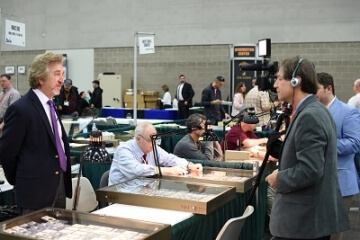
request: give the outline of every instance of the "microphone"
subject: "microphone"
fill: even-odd
[[[244,117],[243,122],[249,124],[258,124],[259,122],[259,120],[257,116],[255,115],[248,115]]]
[[[237,116],[239,120],[237,121],[242,122],[249,124],[255,124],[259,123],[259,120],[255,113],[255,108],[253,107],[248,107],[240,112]]]
[[[218,139],[217,135],[213,132],[212,133],[212,129],[208,129],[208,125],[211,125],[211,121],[208,119],[207,118],[205,125],[205,131],[202,136],[203,136],[203,141],[218,141]]]

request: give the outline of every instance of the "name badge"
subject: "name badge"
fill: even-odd
[[[69,101],[65,100],[67,101],[64,101],[64,106],[69,106]]]

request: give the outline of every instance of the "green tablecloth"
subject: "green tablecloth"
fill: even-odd
[[[111,163],[91,163],[87,162],[83,164],[82,173],[83,176],[87,178],[88,178],[94,189],[95,190],[99,189],[99,186],[101,178],[104,172],[105,172],[110,169],[111,165]]]
[[[250,191],[243,193],[237,193],[236,198],[207,215],[195,215],[188,219],[177,224],[172,227],[172,240],[206,240],[215,239],[222,227],[229,218],[236,217],[242,215],[246,207],[247,200],[250,195]],[[267,183],[263,181],[259,186],[257,195],[252,202],[255,209],[254,213],[247,219],[244,225],[239,239],[252,240],[262,240],[265,224]]]
[[[87,178],[88,178],[94,189],[95,190],[99,189],[100,180],[102,176],[103,173],[110,169],[111,163],[101,163],[83,162],[82,171],[82,175]],[[71,156],[73,156],[76,158],[76,162],[79,163],[80,161],[80,157],[82,153],[82,151],[78,151],[72,150],[70,152]]]

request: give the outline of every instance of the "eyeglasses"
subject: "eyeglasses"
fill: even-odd
[[[143,136],[144,135],[138,134],[139,136],[143,138],[146,142],[151,143],[151,139],[148,139]]]

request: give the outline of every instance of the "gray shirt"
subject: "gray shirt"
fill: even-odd
[[[195,143],[191,137],[190,134],[187,134],[177,143],[174,149],[174,154],[180,157],[191,159],[208,160],[212,160],[214,157],[214,151],[213,142],[209,141],[203,142],[199,142]]]
[[[155,163],[154,156],[152,151],[146,155],[146,161],[149,163],[145,164],[143,157],[144,154],[141,150],[134,139],[133,139],[121,144],[116,150],[114,156],[111,166],[109,176],[109,185],[113,185],[139,176],[148,176],[155,175]],[[169,167],[174,166],[180,166],[187,167],[188,162],[187,160],[168,153],[160,147],[158,145],[157,148],[159,158],[159,162],[161,166]]]
[[[4,90],[0,93],[0,118],[3,119],[6,111],[9,106],[21,97],[20,93],[15,89],[12,87],[9,88]]]

